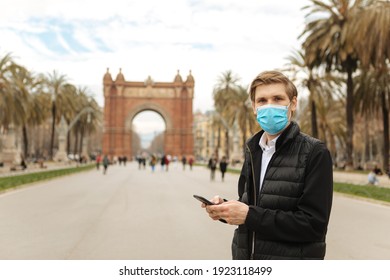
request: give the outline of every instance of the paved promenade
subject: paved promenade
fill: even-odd
[[[231,259],[230,249],[232,234],[235,227],[210,220],[198,202],[191,195],[196,194],[211,197],[216,194],[228,199],[237,199],[237,174],[227,174],[223,183],[218,172],[215,182],[210,182],[208,169],[201,167],[183,170],[181,165],[170,165],[169,172],[161,171],[160,165],[153,174],[150,169],[138,170],[138,164],[132,163],[125,166],[110,166],[106,175],[102,175],[102,170],[93,170],[38,183],[0,194],[0,259],[142,259],[146,260],[171,259],[191,260],[196,259]],[[335,194],[327,241],[327,259],[390,259],[390,223],[390,206],[365,201]]]

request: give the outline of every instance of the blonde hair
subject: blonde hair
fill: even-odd
[[[255,79],[251,83],[249,88],[251,101],[254,102],[255,98],[255,95],[256,87],[262,85],[279,84],[283,84],[285,87],[286,92],[290,100],[291,101],[295,95],[296,98],[298,94],[295,86],[285,75],[280,72],[276,71],[264,71],[257,75]]]

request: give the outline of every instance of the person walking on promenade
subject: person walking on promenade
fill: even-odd
[[[103,162],[102,161],[104,169],[103,172],[103,174],[106,174],[108,168],[109,162],[108,156],[106,155],[104,155]]]
[[[209,170],[210,168],[210,180],[213,181],[215,180],[215,173],[217,166],[217,158],[213,155],[209,160],[208,165]]]
[[[188,163],[189,163],[190,170],[192,170],[193,165],[194,161],[194,158],[191,156],[189,159]]]
[[[377,177],[377,173],[375,171],[375,167],[373,170],[369,172],[368,177],[368,183],[374,185],[378,185],[379,183],[379,181]]]
[[[228,163],[226,157],[227,156],[223,156],[219,164],[220,169],[222,177],[222,182],[224,181],[224,177],[227,170]]]
[[[161,167],[161,171],[164,171],[164,169],[166,161],[166,155],[163,155],[160,160]]]
[[[184,171],[186,166],[187,160],[185,154],[183,157],[182,155],[182,161],[183,169]]]
[[[152,154],[150,162],[152,172],[156,171],[155,170],[155,167],[157,163],[157,158],[154,154],[153,156]]]
[[[170,155],[165,155],[164,160],[165,160],[166,172],[168,172],[169,168],[170,161],[171,159]]]
[[[99,153],[96,157],[96,167],[98,171],[100,168],[100,164],[102,160],[102,158],[100,154]]]
[[[250,86],[250,96],[253,110],[262,129],[248,140],[245,146],[245,160],[238,181],[238,188],[239,200],[233,200],[225,201],[217,195],[211,200],[218,205],[202,206],[213,220],[224,219],[229,224],[238,226],[234,233],[232,244],[232,259],[324,259],[326,248],[325,241],[332,203],[333,184],[332,163],[330,153],[323,142],[300,132],[299,125],[291,119],[297,107],[297,91],[295,85],[284,75],[277,71],[267,71],[259,74],[252,82]]]

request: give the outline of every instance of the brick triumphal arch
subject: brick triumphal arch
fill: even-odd
[[[112,156],[125,156],[131,158],[137,155],[138,151],[132,151],[132,122],[135,116],[142,111],[149,110],[156,112],[165,120],[166,126],[164,137],[164,153],[177,156],[186,155],[193,155],[193,149],[194,143],[192,127],[193,123],[193,111],[194,79],[190,72],[184,82],[178,71],[173,82],[154,82],[149,76],[146,81],[140,82],[130,81],[126,81],[120,70],[114,81],[108,69],[103,79],[104,102],[104,124],[103,147],[103,153]]]

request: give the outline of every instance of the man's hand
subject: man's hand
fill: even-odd
[[[228,224],[235,225],[239,225],[244,224],[249,210],[249,206],[241,202],[232,200],[232,201],[223,202],[221,198],[215,196],[211,202],[218,203],[217,205],[211,205],[205,206],[206,210],[209,214],[210,217],[214,220],[224,219]]]

